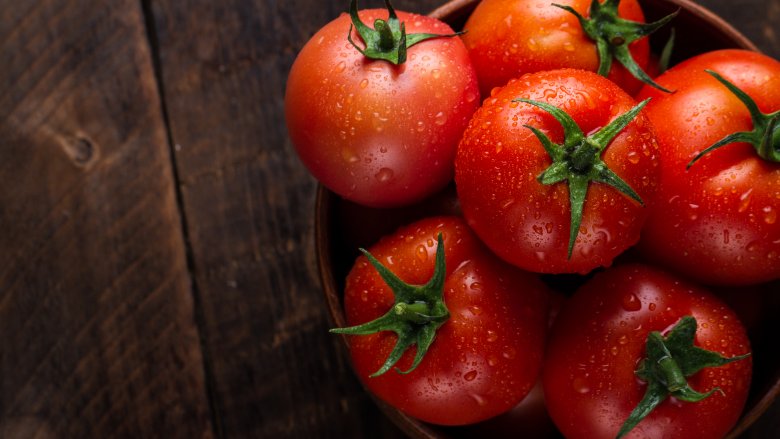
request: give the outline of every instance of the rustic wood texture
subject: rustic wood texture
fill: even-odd
[[[284,126],[283,100],[286,75],[301,45],[319,28],[347,8],[347,0],[49,0],[0,2],[0,308],[0,438],[163,437],[168,438],[357,437],[399,438],[404,436],[380,413],[354,377],[336,338],[326,333],[330,324],[319,283],[313,245],[315,184],[295,155]],[[780,58],[780,46],[773,26],[780,13],[780,0],[699,0],[753,39],[765,53]],[[780,401],[744,437],[753,439],[780,435]],[[441,0],[395,0],[395,8],[428,13]],[[381,7],[382,0],[360,0],[361,7]]]
[[[0,438],[212,437],[203,368],[171,166],[141,5],[135,1],[94,2],[89,0],[21,2],[3,0],[0,8],[0,138],[3,144],[0,165],[0,393]]]

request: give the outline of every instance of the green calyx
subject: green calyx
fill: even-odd
[[[547,103],[525,99],[517,99],[516,102],[524,102],[539,107],[552,115],[564,128],[564,141],[562,145],[553,143],[545,134],[538,129],[529,125],[524,125],[535,134],[551,158],[553,163],[536,178],[539,182],[546,185],[551,185],[564,181],[568,181],[571,214],[568,256],[570,260],[582,220],[582,212],[590,182],[593,181],[611,186],[641,205],[644,203],[637,193],[605,164],[601,158],[602,152],[611,142],[637,115],[650,99],[643,101],[596,132],[587,137],[572,118],[564,111]]]
[[[393,291],[395,298],[394,304],[386,314],[372,321],[352,327],[330,329],[331,333],[354,335],[366,335],[384,331],[394,331],[398,337],[396,344],[383,365],[371,377],[382,375],[393,367],[400,359],[405,351],[413,345],[417,347],[413,363],[407,371],[395,370],[399,373],[405,374],[414,370],[419,364],[435,339],[436,331],[449,317],[449,312],[443,300],[445,273],[445,255],[442,233],[437,238],[438,243],[435,260],[434,272],[430,280],[424,285],[410,285],[399,278],[364,249],[360,249],[385,282]]]
[[[388,20],[375,19],[373,29],[362,22],[358,16],[357,0],[351,0],[349,13],[352,21],[347,39],[360,53],[369,58],[385,60],[393,64],[398,65],[405,62],[408,48],[420,42],[433,38],[458,36],[463,32],[451,34],[435,34],[429,33],[407,34],[405,30],[405,24],[400,22],[389,0],[384,0],[388,11]],[[352,31],[353,25],[365,44],[365,48],[360,47],[352,40]]]
[[[675,325],[666,337],[657,332],[650,332],[646,342],[646,357],[641,361],[636,374],[639,378],[647,383],[647,389],[643,398],[622,426],[617,435],[618,439],[626,435],[643,419],[667,398],[671,396],[681,401],[690,402],[698,402],[717,392],[723,393],[721,389],[716,387],[704,393],[699,392],[690,387],[686,379],[706,367],[717,367],[746,358],[749,354],[728,358],[722,356],[718,353],[693,346],[697,325],[695,317],[685,316]]]
[[[605,0],[602,4],[597,0],[592,0],[589,11],[589,18],[584,17],[572,7],[558,4],[553,5],[569,12],[576,16],[586,34],[595,41],[599,58],[598,74],[607,77],[614,59],[624,66],[633,76],[645,83],[670,94],[671,91],[659,85],[642,70],[633,58],[629,50],[629,46],[632,42],[649,35],[673,19],[679,11],[673,13],[653,23],[641,23],[623,19],[618,16],[618,7],[621,0]]]
[[[702,151],[689,162],[686,169],[690,169],[693,164],[705,155],[716,149],[735,142],[744,142],[753,145],[758,155],[765,160],[772,162],[780,162],[780,126],[777,121],[780,117],[780,110],[768,114],[761,112],[754,100],[743,91],[714,71],[706,70],[707,73],[711,75],[725,86],[745,105],[749,112],[753,123],[753,131],[739,132],[728,135]]]

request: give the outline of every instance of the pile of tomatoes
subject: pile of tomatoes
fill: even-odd
[[[379,209],[424,203],[454,181],[459,208],[408,224],[378,241],[358,258],[347,278],[343,304],[349,327],[333,331],[348,334],[354,368],[370,392],[414,418],[441,425],[472,425],[511,411],[529,395],[544,393],[544,406],[558,430],[568,438],[722,437],[736,424],[748,396],[752,365],[750,342],[737,314],[712,291],[728,287],[752,288],[780,279],[780,61],[746,50],[719,50],[687,59],[668,69],[650,51],[646,36],[675,17],[647,24],[637,1],[482,0],[459,34],[435,18],[387,9],[359,10],[353,0],[349,11],[319,30],[301,51],[289,75],[285,105],[289,134],[302,161],[322,184],[348,201]],[[559,291],[562,277],[575,291]]]

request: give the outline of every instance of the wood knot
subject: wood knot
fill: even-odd
[[[82,135],[76,136],[64,136],[61,140],[61,144],[65,152],[75,165],[81,167],[88,167],[97,157],[97,147],[90,139]]]

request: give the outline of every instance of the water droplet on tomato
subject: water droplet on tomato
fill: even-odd
[[[336,72],[338,72],[339,73],[344,71],[346,67],[346,65],[344,61],[340,61],[336,66],[335,68]]]
[[[770,225],[775,223],[777,219],[777,211],[775,210],[770,206],[767,206],[763,208],[764,216],[764,220],[766,224],[770,224]]]
[[[587,380],[583,377],[576,377],[572,383],[573,389],[577,392],[582,394],[586,394],[590,392],[590,387],[587,382]]]
[[[438,79],[440,76],[440,70],[438,69],[434,69],[431,71],[431,75],[432,75],[434,79]]]
[[[359,83],[359,87],[362,89],[365,89],[368,85],[368,79],[364,79]]]
[[[654,303],[650,303],[648,307],[648,308],[650,311],[654,311],[656,309],[657,305]]]
[[[471,398],[476,402],[478,406],[482,407],[486,405],[487,405],[487,401],[483,396],[476,394],[470,394]]]
[[[567,41],[565,42],[564,42],[562,46],[565,51],[571,52],[575,51],[575,47],[574,46],[571,42]]]
[[[442,112],[438,112],[435,116],[435,123],[440,126],[445,124],[447,119],[446,115]]]
[[[628,153],[627,158],[630,163],[634,164],[638,164],[640,160],[640,156],[634,151],[632,151]]]
[[[416,129],[419,133],[420,132],[424,131],[425,128],[424,123],[423,121],[418,121],[417,124]]]
[[[355,163],[359,161],[359,157],[352,151],[348,148],[343,148],[341,151],[341,156],[343,160],[347,163]],[[344,137],[346,137],[346,133],[344,133]]]
[[[416,249],[416,255],[418,259],[422,262],[423,262],[427,261],[428,257],[428,252],[425,246],[421,245],[419,245]]]
[[[533,38],[529,38],[527,42],[527,46],[530,50],[534,51],[538,50],[539,47],[537,42]]]
[[[497,331],[489,330],[487,332],[487,341],[489,342],[493,342],[497,341],[498,337],[498,334],[495,332]]]
[[[467,372],[463,375],[463,379],[466,381],[472,381],[476,378],[477,374],[477,372],[476,370],[472,370],[468,372]]]
[[[622,305],[625,310],[632,312],[637,311],[641,309],[641,301],[634,293],[630,293],[623,296],[622,301]]]
[[[477,305],[473,305],[469,308],[471,312],[471,313],[476,316],[480,315],[483,311],[481,307]]]
[[[502,353],[502,356],[507,359],[513,359],[515,358],[517,353],[515,349],[512,347],[509,346],[505,347]]]
[[[751,189],[749,189],[740,196],[740,200],[738,208],[738,212],[743,213],[741,212],[745,212],[748,208],[751,200],[752,187]]]
[[[394,174],[394,173],[391,169],[384,167],[377,172],[374,176],[379,183],[384,183],[389,181],[393,178]]]

